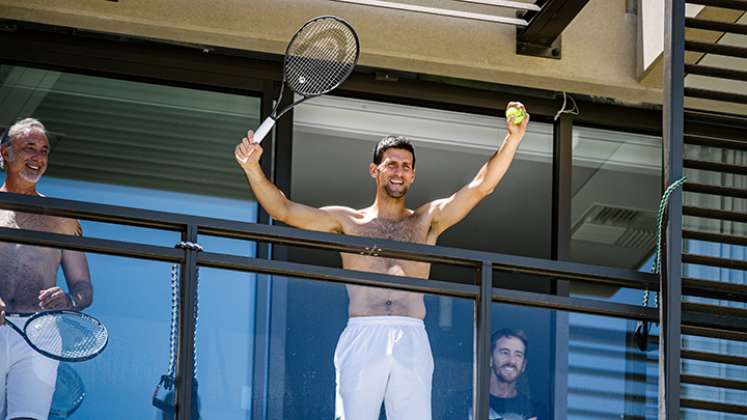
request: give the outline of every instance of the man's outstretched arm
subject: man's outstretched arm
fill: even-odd
[[[436,200],[428,204],[428,211],[432,212],[431,230],[439,234],[460,221],[484,198],[492,192],[508,170],[526,130],[529,120],[529,114],[525,112],[526,116],[520,124],[514,124],[513,117],[507,121],[508,132],[503,142],[498,149],[480,169],[472,181],[448,198]],[[517,107],[524,109],[523,103],[515,102],[510,102],[507,107]]]
[[[339,216],[348,209],[340,207],[325,207],[320,209],[291,201],[266,177],[259,163],[263,150],[260,145],[252,143],[253,132],[249,131],[247,135],[235,149],[236,160],[244,171],[250,186],[260,204],[274,219],[295,227],[312,230],[331,232],[341,232],[342,228]]]

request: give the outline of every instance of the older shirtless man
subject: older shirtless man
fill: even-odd
[[[25,322],[25,316],[9,315],[5,320],[5,312],[30,314],[41,310],[58,309],[83,309],[92,303],[92,290],[86,256],[80,252],[0,242],[0,350],[0,419],[47,419],[56,382],[57,362],[40,355],[30,348],[20,336],[9,327],[1,324],[12,322],[21,327]],[[0,191],[31,195],[40,195],[36,190],[37,183],[46,170],[48,162],[49,144],[44,126],[36,119],[28,118],[18,122],[10,127],[0,142],[0,167],[4,167],[6,175]],[[81,235],[80,223],[76,220],[0,209],[0,226],[74,235]],[[56,275],[62,265],[70,294],[65,293],[57,284]]]
[[[413,145],[403,137],[387,136],[377,144],[369,171],[376,184],[376,194],[373,204],[363,209],[334,206],[315,208],[288,200],[281,191],[266,178],[259,165],[262,148],[252,142],[253,132],[249,133],[235,149],[235,156],[259,202],[273,218],[292,226],[306,229],[435,245],[439,235],[462,219],[495,188],[510,166],[528,124],[528,116],[519,124],[508,121],[508,133],[496,152],[485,163],[471,182],[449,197],[431,201],[414,210],[406,208],[406,195],[415,178],[415,155]],[[425,306],[422,294],[357,286],[347,286],[349,301],[349,321],[339,340],[334,357],[336,372],[336,418],[344,420],[377,420],[383,400],[389,420],[431,420],[431,389],[433,362],[428,338],[424,328]],[[428,263],[341,253],[343,268],[428,279],[430,268]],[[522,104],[514,102],[508,105],[523,108]]]

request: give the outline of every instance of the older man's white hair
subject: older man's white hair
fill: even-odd
[[[0,148],[6,148],[8,151],[8,161],[12,161],[14,159],[13,150],[11,146],[13,141],[21,135],[35,129],[41,130],[46,138],[47,135],[45,126],[37,119],[29,117],[21,120],[10,126],[0,141]],[[0,169],[4,169],[5,163],[1,154],[0,157]]]

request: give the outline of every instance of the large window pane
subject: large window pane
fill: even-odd
[[[338,341],[348,322],[348,300],[345,285],[295,278],[276,277],[264,279],[274,292],[269,302],[268,332],[269,352],[264,359],[265,363],[256,367],[266,371],[267,389],[264,400],[254,410],[266,411],[268,419],[290,418],[317,419],[332,419],[335,412],[335,366],[333,361]],[[425,294],[426,315],[424,325],[431,350],[434,364],[432,380],[432,406],[433,419],[441,420],[465,418],[468,399],[472,392],[473,369],[474,301]],[[385,352],[368,354],[362,367],[370,369],[374,361],[386,357]],[[426,352],[415,359],[418,363],[428,361]],[[414,378],[408,376],[409,386],[415,386]],[[359,317],[351,319],[363,319],[371,317]],[[413,367],[409,363],[402,368]],[[381,414],[386,411],[382,405]],[[400,387],[399,392],[407,392]]]
[[[571,259],[578,262],[646,271],[650,271],[656,233],[656,216],[661,194],[661,167],[662,151],[660,138],[630,133],[574,126],[573,139],[573,153],[571,217]],[[629,303],[640,302],[640,292],[577,283],[572,285],[573,294]]]
[[[479,169],[497,149],[506,134],[504,118],[337,97],[325,97],[308,102],[297,108],[295,114],[291,195],[294,200],[316,206],[335,204],[359,208],[368,207],[373,201],[375,193],[374,184],[368,172],[374,146],[384,135],[405,135],[415,144],[417,179],[408,196],[408,207],[415,208],[432,200],[449,196],[473,179]],[[466,218],[443,234],[439,241],[440,245],[537,257],[549,257],[551,208],[552,146],[552,125],[532,121],[509,171],[494,192],[476,207]]]
[[[0,125],[3,129],[22,117],[33,116],[46,124],[51,148],[49,168],[37,186],[39,192],[51,197],[253,222],[257,221],[257,206],[239,167],[234,162],[233,149],[247,128],[258,124],[259,98],[23,67],[2,65],[0,69]],[[151,403],[153,391],[169,362],[169,320],[171,304],[170,264],[90,254],[89,263],[95,290],[94,304],[89,310],[110,328],[111,341],[104,355],[72,367],[82,376],[89,393],[83,405],[71,418],[161,418]],[[244,418],[250,413],[253,367],[255,295],[252,277],[204,270],[207,284],[202,286],[200,311],[203,322],[213,328],[199,330],[206,338],[198,340],[198,358],[203,368],[198,373],[204,418]],[[84,236],[173,247],[181,238],[181,233],[81,220]],[[200,242],[207,250],[253,257],[256,249],[253,243],[240,243],[227,239],[201,236]],[[230,345],[234,353],[226,355],[216,345]],[[60,271],[57,284],[64,285],[64,277]],[[222,323],[226,319],[239,320],[232,323]]]
[[[234,161],[233,150],[247,128],[258,124],[260,98],[229,94],[23,67],[2,65],[0,69],[0,96],[3,106],[0,115],[0,125],[4,128],[21,118],[33,116],[46,125],[51,148],[49,168],[39,187],[42,192],[61,184],[60,179],[65,179],[66,199],[83,199],[91,196],[91,190],[97,191],[93,201],[199,215],[212,214],[229,203],[218,200],[212,203],[206,197],[243,201],[249,204],[252,196],[241,171]],[[238,211],[238,203],[234,203],[235,210],[216,214],[249,221],[248,214]]]
[[[657,351],[642,352],[630,341],[635,322],[624,319],[494,303],[492,324],[493,330],[490,374],[491,378],[491,401],[493,412],[506,418],[529,418],[533,415],[541,419],[570,419],[657,418]],[[513,414],[525,417],[509,417]]]

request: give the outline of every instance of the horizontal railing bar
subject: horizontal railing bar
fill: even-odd
[[[699,75],[709,77],[727,79],[741,81],[747,81],[747,72],[739,70],[696,64],[685,64],[685,73]]]
[[[544,294],[510,289],[493,288],[493,302],[503,303],[567,311],[577,313],[584,313],[605,316],[638,320],[658,321],[658,309],[636,305],[623,304],[612,302]]]
[[[659,282],[654,275],[633,270],[499,254],[479,251],[343,235],[276,226],[172,213],[52,198],[36,197],[8,193],[0,195],[0,208],[65,217],[72,217],[106,222],[171,230],[183,230],[188,225],[196,225],[202,234],[317,248],[354,253],[375,253],[380,256],[471,267],[478,267],[484,261],[488,261],[497,269],[518,271],[583,281],[601,283],[633,288],[653,288]]]
[[[94,221],[168,230],[177,231],[186,229],[187,225],[193,220],[191,216],[173,213],[94,203],[47,197],[41,197],[9,193],[2,193],[0,197],[0,208],[9,210],[63,217],[84,219]]]
[[[743,151],[747,150],[747,141],[741,141],[700,135],[686,134],[683,141],[687,144],[702,146],[712,147],[735,150]]]
[[[747,214],[740,212],[735,212],[717,209],[706,208],[690,206],[683,206],[683,215],[695,217],[713,219],[734,221],[735,222],[747,223]]]
[[[723,281],[718,281],[690,278],[685,278],[682,278],[682,285],[683,295],[704,297],[713,299],[734,301],[741,302],[747,302],[747,285],[731,283]]]
[[[747,246],[747,237],[744,236],[728,235],[716,233],[705,232],[690,230],[683,230],[683,239],[689,239],[717,243],[724,243],[745,246]]]
[[[747,55],[747,48],[729,45],[708,43],[695,41],[685,41],[685,50],[720,55],[743,58]]]
[[[747,367],[747,358],[739,356],[691,350],[683,349],[680,356],[684,359],[704,361],[708,362],[743,366]]]
[[[694,4],[698,4],[702,5],[722,8],[726,8],[738,10],[747,11],[747,1],[743,0],[686,0],[687,3]]]
[[[203,252],[198,254],[197,264],[206,267],[243,271],[262,274],[282,276],[319,281],[324,281],[374,287],[391,288],[405,291],[436,294],[465,298],[476,298],[479,293],[479,287],[475,285],[435,280],[428,280],[417,278],[359,271],[275,260],[258,259],[217,253]]]
[[[182,262],[184,258],[184,252],[175,248],[120,241],[88,237],[83,237],[53,233],[3,227],[0,227],[0,241],[28,245],[33,245],[77,251],[98,253],[117,256],[174,262]]]
[[[739,165],[728,164],[713,162],[703,161],[688,159],[684,159],[683,164],[685,168],[719,172],[732,173],[742,175],[747,175],[747,167]]]
[[[689,28],[701,29],[706,30],[739,34],[747,34],[747,25],[734,23],[694,18],[685,18],[685,26]]]
[[[719,186],[688,182],[684,182],[683,188],[685,192],[705,194],[738,198],[747,198],[747,189],[743,189]]]
[[[272,261],[215,253],[203,252],[198,254],[198,264],[207,267],[245,271],[256,273],[285,276],[310,280],[325,281],[363,286],[389,288],[414,292],[435,294],[474,299],[479,295],[479,287],[474,285],[365,272],[282,261]],[[658,314],[655,309],[638,306],[550,295],[539,293],[493,288],[493,298],[494,302],[517,304],[527,306],[619,317],[630,319],[643,319],[656,322]]]
[[[704,410],[724,413],[747,414],[747,406],[710,401],[697,400],[686,398],[680,398],[680,405],[683,407]]]

